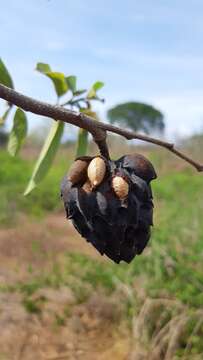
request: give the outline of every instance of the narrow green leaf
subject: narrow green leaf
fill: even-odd
[[[48,65],[50,64],[42,63],[37,63],[36,70],[44,74],[48,73],[46,72],[50,72],[52,71],[50,66]]]
[[[78,133],[77,148],[76,153],[76,157],[77,157],[81,156],[86,155],[88,144],[88,132],[86,130],[82,129],[80,129]]]
[[[77,157],[81,156],[86,155],[87,150],[88,146],[88,133],[86,130],[82,129],[80,129],[78,133],[77,145],[76,156]],[[90,107],[90,109],[82,108],[80,111],[84,113],[89,116],[90,116],[96,120],[98,120],[97,114],[93,111],[92,111]]]
[[[55,155],[60,144],[60,142],[63,132],[64,127],[64,123],[60,121],[54,121],[54,122],[46,139],[38,159],[36,163],[30,180],[26,189],[24,193],[24,195],[28,195],[45,176],[47,173],[50,167],[53,162]]]
[[[65,94],[69,89],[69,87],[64,74],[60,72],[56,72],[52,71],[50,66],[48,64],[42,63],[38,63],[36,67],[36,70],[42,73],[51,79],[54,85],[55,89],[56,92],[59,97]]]
[[[24,142],[27,132],[27,119],[25,114],[23,110],[19,108],[17,108],[17,109],[14,116],[13,127],[9,136],[8,147],[8,152],[9,152],[11,156],[16,156],[16,155],[19,151],[23,142]]]
[[[7,118],[12,106],[9,106],[6,110],[2,116],[0,116],[0,126],[4,125],[6,118]]]
[[[68,76],[67,78],[66,76],[66,81],[68,85],[68,86],[72,92],[73,93],[75,93],[76,89],[76,83],[77,79],[76,76]]]
[[[11,77],[6,67],[0,57],[0,83],[8,87],[13,88],[14,88],[13,82]]]
[[[87,95],[87,98],[92,99],[92,98],[96,98],[97,94],[97,91],[101,89],[104,85],[104,83],[102,82],[98,81],[94,83],[90,89]]]

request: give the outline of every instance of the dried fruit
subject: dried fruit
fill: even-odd
[[[128,183],[123,177],[119,176],[116,175],[112,180],[112,187],[115,193],[118,197],[120,199],[125,199],[127,196],[129,191],[129,187]]]
[[[90,157],[83,157],[76,159],[76,160],[72,165],[69,170],[68,175],[68,180],[74,185],[86,181],[87,177],[87,169],[90,162],[92,158]]]
[[[101,157],[95,157],[90,163],[87,170],[88,174],[88,177],[93,187],[95,187],[99,185],[103,180],[106,172],[106,165],[104,161]]]
[[[141,254],[148,242],[150,237],[150,228],[152,225],[153,209],[152,196],[150,182],[155,176],[155,172],[151,163],[146,159],[140,155],[127,155],[116,161],[105,161],[101,158],[97,157],[90,162],[88,169],[88,179],[83,183],[74,183],[65,176],[62,183],[61,191],[67,216],[73,223],[78,232],[99,251],[102,255],[105,254],[110,258],[117,263],[123,260],[129,263],[137,255]],[[96,161],[97,171],[95,171],[94,165]]]
[[[152,165],[149,160],[144,157],[143,155],[139,154],[129,154],[131,155],[126,155],[120,158],[120,159],[116,162],[122,164],[122,167],[127,169],[130,173],[133,173],[138,176],[144,180],[145,180],[148,184],[151,180],[156,179],[157,176],[153,166]]]

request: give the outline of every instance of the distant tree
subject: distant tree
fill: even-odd
[[[140,130],[147,134],[148,134],[154,131],[163,132],[165,126],[163,118],[164,118],[163,114],[152,106],[144,103],[134,102],[125,102],[127,103],[120,104],[110,109],[107,114],[108,118],[112,124],[117,123],[120,125],[126,126],[131,129],[136,131]]]

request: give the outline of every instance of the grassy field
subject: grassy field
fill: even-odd
[[[73,292],[78,304],[84,303],[94,292],[101,291],[108,296],[117,296],[118,300],[122,302],[122,319],[126,319],[135,338],[139,338],[139,342],[145,352],[150,351],[155,360],[160,359],[203,359],[203,259],[203,177],[190,168],[178,166],[176,161],[171,163],[164,154],[160,155],[156,152],[151,152],[150,157],[160,170],[160,174],[157,180],[152,185],[155,205],[154,224],[151,242],[142,255],[137,257],[130,265],[124,264],[116,265],[109,261],[99,260],[81,252],[70,252],[66,251],[63,255],[63,261],[53,263],[51,270],[32,275],[29,279],[8,286],[4,283],[1,287],[2,292],[18,292],[23,294],[23,302],[27,311],[33,313],[40,311],[40,302],[33,296],[40,289],[49,287],[55,290],[67,285]],[[0,156],[1,165],[0,172],[0,223],[2,228],[15,226],[18,221],[19,214],[25,213],[28,218],[40,219],[49,213],[61,211],[62,207],[59,194],[59,182],[71,160],[67,160],[65,155],[61,156],[39,188],[26,198],[22,196],[32,168],[33,162],[25,159],[11,159],[5,152],[1,151]],[[58,318],[59,325],[63,325],[67,314]],[[40,252],[40,247],[35,246],[32,251]],[[142,336],[137,336],[137,331]],[[174,334],[176,328],[176,338]]]
[[[0,170],[0,195],[1,199],[0,208],[0,222],[1,226],[6,225],[4,226],[10,225],[16,220],[16,216],[21,212],[27,213],[31,216],[41,217],[48,211],[55,211],[60,205],[60,181],[64,174],[65,169],[67,169],[70,163],[70,159],[69,161],[62,157],[60,162],[50,170],[49,176],[41,184],[37,191],[32,192],[30,196],[26,197],[22,196],[32,172],[34,164],[34,159],[24,160],[20,158],[13,158],[8,155],[6,151],[0,151],[0,161],[1,165]]]

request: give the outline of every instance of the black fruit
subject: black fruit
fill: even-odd
[[[117,263],[123,260],[129,263],[137,255],[141,254],[148,242],[150,237],[150,228],[153,223],[153,211],[152,194],[150,185],[150,181],[156,178],[156,173],[151,163],[140,154],[122,156],[119,160],[113,161],[104,159],[106,166],[106,173],[102,182],[96,188],[91,186],[87,177],[82,179],[80,183],[73,184],[66,175],[62,181],[61,192],[68,219],[71,219],[75,227],[81,235],[97,249],[102,255],[105,254]],[[113,189],[113,179],[118,176],[122,178],[121,186],[127,186],[124,192]],[[118,198],[120,193],[128,194],[123,198]],[[88,158],[86,163],[90,163],[90,158]],[[82,158],[83,161],[87,159]]]

